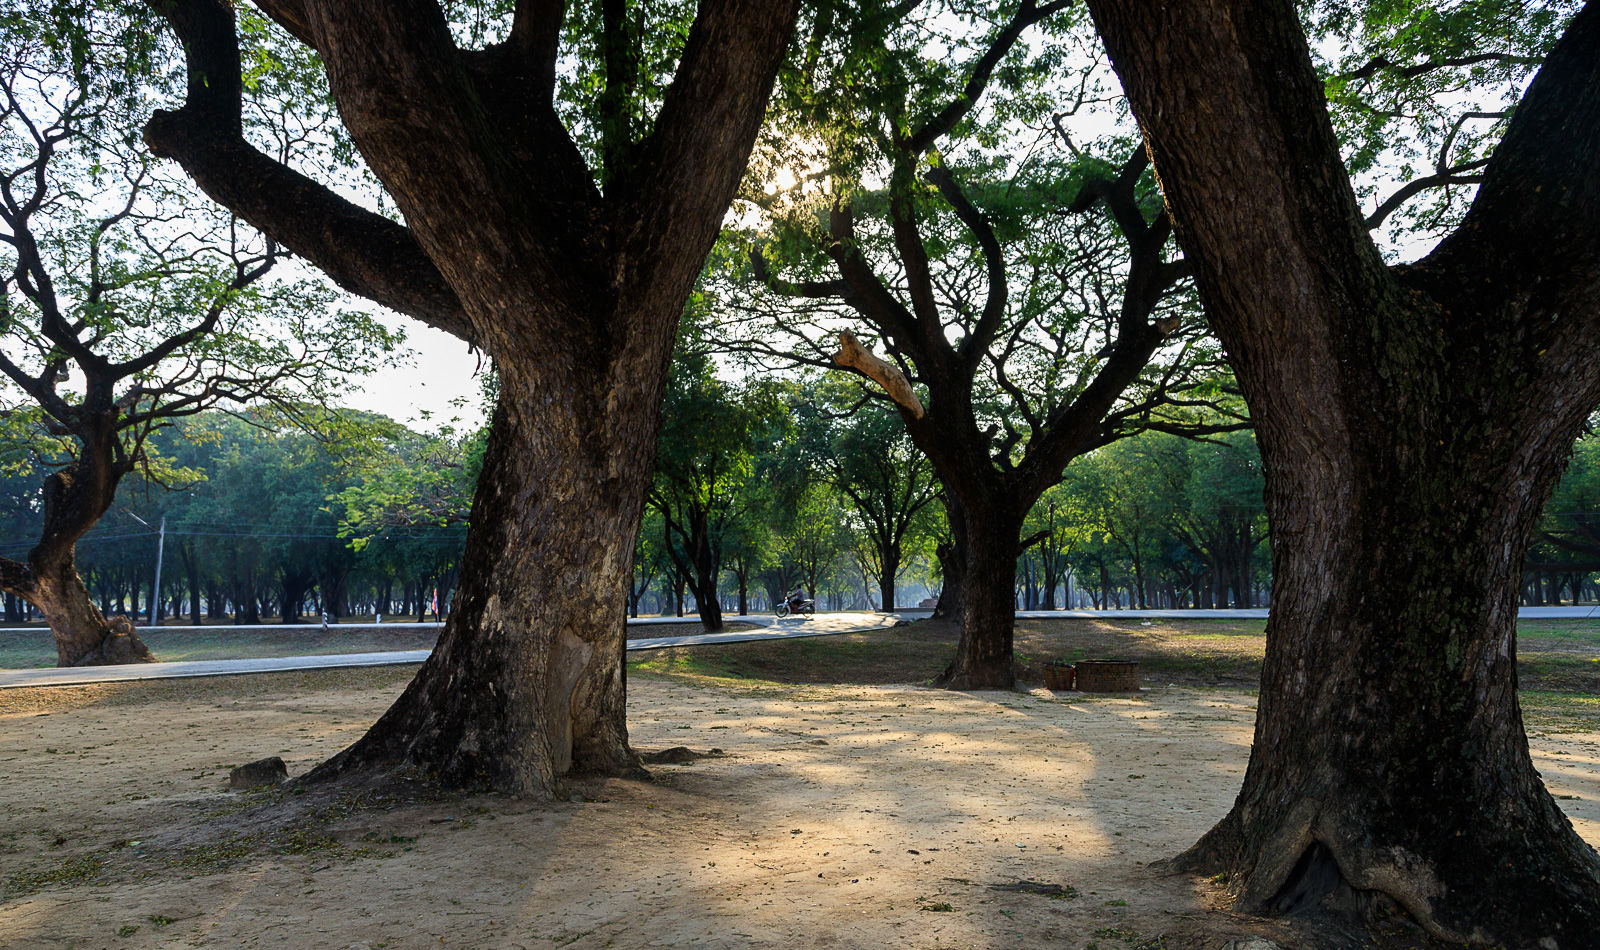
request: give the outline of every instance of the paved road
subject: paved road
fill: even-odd
[[[246,659],[172,662],[75,668],[54,668],[0,671],[0,689],[39,686],[68,686],[121,681],[212,676],[315,669],[419,663],[426,659],[431,650],[416,650],[352,654]]]
[[[187,661],[58,669],[0,670],[0,689],[39,686],[64,686],[106,682],[229,675],[268,672],[421,663],[431,651],[419,650],[230,660]],[[892,626],[899,618],[894,615],[864,613],[829,613],[810,618],[777,619],[770,616],[728,617],[729,621],[758,623],[761,629],[630,639],[626,649],[636,651],[684,646],[826,636]],[[698,618],[645,618],[637,624],[698,623]]]
[[[286,624],[268,623],[248,628],[256,630],[291,631],[309,631],[324,629],[321,623]],[[682,617],[650,617],[627,620],[628,625],[699,623],[698,616]],[[443,623],[438,621],[416,622],[391,622],[382,623],[381,629],[386,631],[408,629],[435,629],[443,627]],[[161,632],[192,632],[196,631],[215,632],[220,628],[227,629],[232,625],[215,624],[199,626],[160,625]],[[341,622],[329,625],[329,629],[375,629],[381,627],[375,623]],[[45,628],[34,626],[18,628],[0,628],[0,634],[40,632]],[[728,619],[758,619],[729,617]],[[141,630],[146,628],[140,625]]]
[[[273,658],[177,662],[61,669],[0,670],[0,688],[81,685],[90,683],[316,669],[421,663],[431,651],[421,650]],[[928,611],[908,611],[897,614],[867,613],[827,613],[804,619],[790,618],[781,621],[769,615],[729,616],[727,620],[759,624],[764,629],[630,639],[626,649],[636,651],[673,647],[826,636],[891,626],[899,620],[926,616]],[[1021,618],[1180,619],[1230,619],[1267,617],[1266,608],[1252,609],[1172,610],[1092,610],[1018,611]],[[1582,619],[1600,616],[1600,607],[1526,607],[1519,610],[1520,619]],[[699,623],[696,617],[630,619],[629,624]],[[414,627],[433,627],[439,624],[405,624]],[[163,628],[165,630],[216,628]],[[321,625],[300,625],[313,630]],[[297,629],[293,626],[274,629]]]
[[[1241,609],[1226,608],[1222,609],[1142,609],[1094,610],[1090,609],[1035,611],[1018,611],[1016,616],[1020,618],[1052,618],[1121,619],[1170,618],[1179,619],[1222,619],[1265,618],[1268,614],[1267,608]]]

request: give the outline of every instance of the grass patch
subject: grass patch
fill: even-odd
[[[926,620],[903,626],[847,635],[654,651],[629,663],[630,673],[661,676],[703,685],[756,686],[831,684],[875,685],[930,682],[953,658],[959,632],[954,622]],[[1043,664],[1052,660],[1119,659],[1139,661],[1145,684],[1256,689],[1265,649],[1265,619],[1151,619],[1049,618],[1017,620],[1014,641],[1020,679],[1029,684],[1043,681]],[[1600,695],[1600,622],[1539,620],[1526,622],[1520,634],[1520,676],[1524,688],[1562,694]]]
[[[960,631],[954,622],[926,620],[903,626],[847,635],[661,650],[629,662],[630,673],[659,676],[706,685],[805,685],[828,684],[880,685],[930,682],[953,660]],[[1027,682],[1042,681],[1042,665],[1050,659],[1077,660],[1091,658],[1137,659],[1152,682],[1250,687],[1257,683],[1264,644],[1261,620],[1175,621],[1142,624],[1138,620],[1060,619],[1019,619],[1014,640],[1020,677]]]
[[[230,869],[246,859],[257,856],[302,857],[348,861],[364,858],[389,858],[395,856],[395,850],[382,847],[382,837],[370,832],[361,838],[361,843],[345,843],[327,827],[375,804],[359,796],[340,796],[336,801],[313,809],[286,826],[240,835],[232,835],[202,844],[186,846],[175,852],[161,855],[168,865],[200,873],[216,873]],[[407,851],[416,837],[389,835],[388,843],[402,846]],[[368,842],[377,843],[378,847],[368,846]]]
[[[1529,732],[1600,733],[1600,696],[1592,693],[1574,693],[1538,690],[1523,690],[1519,695],[1525,727]]]
[[[1583,643],[1600,648],[1600,616],[1593,619],[1585,618],[1566,619],[1562,618],[1534,618],[1518,620],[1518,640],[1551,640]],[[1600,608],[1595,609],[1600,614]]]
[[[1016,650],[1019,656],[1019,672],[1025,681],[1036,682],[1043,680],[1042,664],[1051,660],[1117,659],[1139,661],[1143,678],[1151,685],[1254,687],[1258,682],[1265,647],[1264,618],[1201,620],[1157,618],[1149,619],[1061,619],[1020,619],[1016,629]]]
[[[721,629],[712,631],[697,623],[651,622],[647,619],[636,623],[630,623],[627,627],[627,639],[632,640],[675,636],[696,635],[706,633],[722,633],[763,628],[761,624],[733,619],[726,619]]]
[[[66,712],[87,707],[128,707],[162,702],[197,703],[246,703],[258,700],[274,701],[286,695],[300,695],[325,690],[370,690],[391,692],[396,695],[416,675],[417,665],[402,665],[137,681],[70,686],[0,689],[0,716]]]
[[[8,895],[17,896],[45,887],[56,885],[72,885],[85,883],[98,877],[106,864],[105,860],[95,855],[69,857],[53,867],[18,872],[5,880],[4,889]]]
[[[259,839],[255,837],[240,837],[186,849],[177,859],[177,865],[187,869],[205,872],[214,872],[230,867],[239,860],[251,854],[257,849]]]
[[[629,662],[629,671],[692,683],[732,685],[898,684],[930,681],[955,655],[956,627],[942,622],[923,621],[902,627],[813,638],[656,650]]]
[[[1571,652],[1546,652],[1521,649],[1518,655],[1519,683],[1522,689],[1558,693],[1600,693],[1600,657]]]
[[[349,848],[331,835],[319,833],[300,828],[292,828],[270,834],[255,834],[224,839],[214,843],[187,848],[175,859],[176,866],[203,873],[213,873],[229,869],[245,858],[258,854],[272,854],[282,856],[324,855],[349,860],[359,857],[390,856],[393,852],[380,852],[365,847]]]
[[[704,683],[794,685],[838,684],[879,685],[931,682],[953,660],[960,631],[953,621],[922,620],[903,626],[847,635],[661,650],[629,662],[630,672]],[[1198,685],[1255,686],[1265,645],[1262,619],[1142,622],[1138,620],[1052,619],[1018,619],[1014,638],[1019,674],[1027,682],[1041,682],[1043,664],[1052,659],[1076,660],[1092,658],[1137,659],[1152,682]]]

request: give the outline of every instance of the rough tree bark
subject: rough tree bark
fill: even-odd
[[[112,625],[98,609],[76,570],[75,545],[79,538],[99,521],[114,500],[117,483],[133,467],[131,458],[118,451],[116,428],[109,419],[98,425],[84,424],[78,460],[47,477],[42,490],[43,522],[40,542],[31,550],[25,563],[0,557],[0,588],[36,606],[51,629],[58,652],[58,667],[152,662],[155,658],[129,623]],[[88,412],[80,414],[88,422]]]
[[[1258,429],[1274,536],[1274,591],[1254,748],[1243,787],[1231,813],[1177,863],[1205,873],[1224,871],[1243,909],[1293,912],[1331,895],[1390,898],[1436,936],[1475,943],[1554,948],[1591,947],[1600,928],[1600,864],[1541,784],[1529,756],[1516,694],[1515,601],[1528,536],[1584,421],[1600,401],[1600,43],[1600,9],[1591,2],[1576,16],[1519,104],[1466,220],[1427,257],[1411,266],[1386,267],[1363,228],[1292,3],[1273,0],[1156,5],[1118,0],[1089,3],[1140,121],[1210,318],[1229,351]]]
[[[1018,538],[1029,506],[1017,504],[1014,498],[995,498],[969,490],[959,508],[963,521],[957,552],[960,557],[957,614],[961,628],[955,659],[935,680],[935,684],[953,689],[1010,688],[1014,683],[1013,646],[1016,607],[1014,581],[1019,550]]]
[[[260,1],[261,9],[321,55],[340,114],[358,148],[406,218],[405,227],[364,211],[248,146],[241,133],[239,56],[231,9],[217,0],[151,0],[173,26],[189,57],[189,89],[183,109],[156,114],[145,133],[155,153],[176,158],[207,193],[321,268],[345,287],[477,343],[495,359],[502,381],[456,596],[438,648],[394,707],[357,744],[315,770],[313,777],[408,767],[448,783],[547,797],[570,769],[622,775],[639,771],[623,722],[623,611],[675,325],[744,169],[795,14],[795,1],[704,0],[650,134],[605,143],[604,194],[557,114],[553,101],[563,3],[518,2],[507,40],[477,52],[455,46],[441,10],[433,3]],[[631,78],[623,55],[607,70],[604,127],[626,129]]]

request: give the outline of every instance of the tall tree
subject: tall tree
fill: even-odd
[[[797,0],[707,0],[688,8],[606,0],[567,7],[561,0],[520,0],[506,17],[484,16],[497,32],[474,44],[471,30],[453,34],[444,6],[419,0],[259,0],[258,9],[320,58],[344,128],[405,224],[357,206],[249,143],[242,122],[241,42],[232,5],[218,0],[149,0],[171,25],[188,61],[188,87],[183,108],[155,113],[144,133],[155,154],[176,159],[208,194],[353,291],[475,343],[493,357],[501,379],[457,591],[440,644],[401,698],[358,743],[318,769],[317,776],[409,766],[451,783],[547,797],[570,770],[631,774],[640,768],[627,743],[624,709],[624,604],[676,324],[742,175],[796,15]]]
[[[1167,451],[1183,451],[1187,458],[1183,483],[1171,487],[1183,496],[1171,527],[1185,547],[1208,568],[1209,591],[1197,591],[1197,606],[1254,607],[1255,564],[1261,544],[1267,540],[1260,458],[1252,433],[1236,433],[1212,442],[1169,445]]]
[[[1118,550],[1131,572],[1130,607],[1144,609],[1149,607],[1151,573],[1166,539],[1165,524],[1176,502],[1175,493],[1160,477],[1158,460],[1148,451],[1144,440],[1122,442],[1103,449],[1093,457],[1094,468],[1098,469],[1099,527],[1114,549]]]
[[[151,660],[148,649],[126,627],[116,635],[89,595],[76,569],[76,543],[107,512],[121,480],[142,465],[151,476],[146,442],[158,429],[220,403],[324,397],[336,381],[394,343],[367,315],[339,313],[328,290],[306,282],[273,281],[267,276],[282,254],[277,246],[213,211],[181,181],[168,181],[127,136],[134,75],[149,58],[148,23],[116,13],[88,13],[86,23],[6,11],[0,14],[0,322],[6,335],[0,349],[0,410],[34,419],[39,437],[58,439],[66,460],[43,481],[40,538],[23,560],[0,558],[0,588],[36,605],[51,627],[60,666]]]
[[[926,521],[923,512],[936,497],[937,486],[927,459],[912,443],[896,413],[872,400],[862,398],[857,385],[840,386],[825,378],[796,394],[801,401],[793,408],[799,418],[794,445],[853,508],[853,546],[864,572],[876,580],[881,597],[880,610],[896,610],[896,581],[904,568],[907,542]]]
[[[1223,872],[1243,908],[1287,911],[1342,892],[1391,899],[1435,935],[1470,943],[1569,948],[1591,946],[1600,928],[1600,863],[1544,788],[1530,759],[1517,698],[1515,619],[1519,575],[1530,535],[1576,435],[1600,399],[1600,3],[1588,3],[1572,18],[1513,111],[1465,217],[1420,261],[1391,267],[1369,237],[1294,4],[1279,0],[1218,0],[1181,4],[1091,0],[1089,5],[1137,115],[1212,324],[1226,345],[1258,430],[1275,542],[1273,602],[1254,745],[1243,787],[1232,811],[1180,861],[1182,867]],[[1442,75],[1474,64],[1423,47],[1373,59],[1375,73]],[[1525,61],[1538,49],[1504,48],[1491,31],[1472,42],[1485,57]]]
[[[664,404],[656,471],[648,502],[663,519],[663,546],[674,567],[693,592],[703,627],[711,631],[723,628],[719,590],[727,540],[737,523],[750,516],[757,487],[754,483],[756,455],[764,450],[780,407],[770,388],[758,384],[736,385],[717,378],[708,351],[687,331],[680,340]]]
[[[829,186],[822,199],[781,218],[776,240],[752,256],[753,272],[775,296],[793,301],[773,319],[792,359],[837,367],[874,382],[935,470],[944,494],[953,540],[946,584],[958,588],[961,634],[955,658],[939,680],[952,688],[1008,687],[1013,681],[1014,578],[1022,525],[1034,503],[1074,458],[1149,424],[1172,401],[1195,397],[1208,352],[1199,321],[1182,307],[1185,265],[1170,258],[1170,224],[1159,212],[1144,153],[1123,141],[1117,162],[1057,152],[1021,163],[988,151],[985,126],[1031,116],[1028,84],[1060,53],[1036,34],[1068,18],[1069,3],[1008,3],[979,36],[944,37],[923,10],[903,22],[868,21],[850,34],[840,68],[852,93],[831,100],[816,135],[848,143],[827,155]],[[976,54],[952,67],[926,51],[976,46]],[[984,112],[979,103],[1008,86],[1024,86]],[[838,325],[864,329],[868,346]],[[752,339],[749,349],[780,350]]]
[[[1046,491],[1036,503],[1023,529],[1029,542],[1035,547],[1039,568],[1041,597],[1038,609],[1052,610],[1057,608],[1056,591],[1069,578],[1070,560],[1084,537],[1084,531],[1077,530],[1074,515],[1081,502],[1070,495],[1065,485],[1057,485]],[[1061,606],[1070,607],[1065,601]]]
[[[777,547],[788,570],[781,572],[804,585],[811,598],[820,600],[819,586],[830,577],[838,560],[848,547],[848,539],[844,528],[845,510],[838,495],[828,483],[818,481],[810,484],[804,488],[795,505],[792,521],[782,529]],[[777,603],[788,590],[774,591],[773,603]]]

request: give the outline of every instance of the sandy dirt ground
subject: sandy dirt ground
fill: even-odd
[[[231,948],[968,947],[1137,948],[1306,946],[1279,924],[1226,914],[1217,884],[1148,868],[1196,840],[1231,804],[1247,758],[1254,699],[1248,692],[1153,688],[1131,699],[1029,691],[956,694],[913,687],[718,688],[636,677],[630,684],[630,735],[642,751],[682,746],[721,753],[686,764],[653,766],[655,782],[611,781],[575,786],[572,801],[535,806],[481,794],[399,802],[355,793],[226,792],[229,767],[278,754],[297,775],[355,738],[401,690],[412,670],[394,668],[1,692],[0,709],[0,945],[9,948]],[[1543,735],[1533,739],[1540,769],[1585,838],[1600,842],[1600,735]]]

